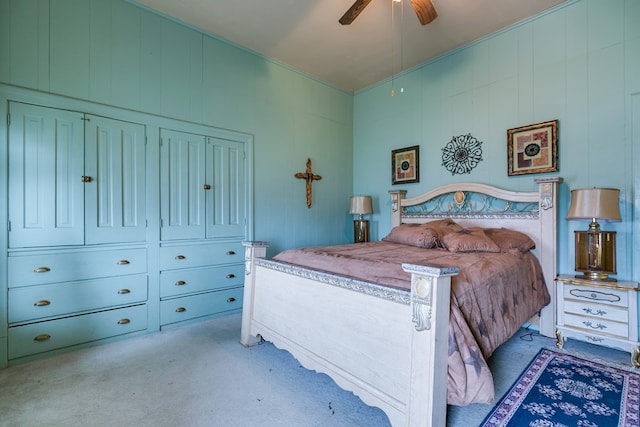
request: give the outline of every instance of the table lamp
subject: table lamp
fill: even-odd
[[[372,200],[370,196],[352,196],[350,199],[350,209],[349,214],[358,215],[358,218],[354,220],[354,243],[369,242],[369,221],[364,219],[363,220],[363,215],[372,214]]]
[[[590,280],[617,281],[607,276],[616,274],[616,231],[601,231],[598,221],[621,221],[619,206],[619,190],[608,188],[586,188],[571,190],[571,204],[566,219],[571,220],[591,220],[588,231],[575,231],[575,271],[584,273],[575,277]]]

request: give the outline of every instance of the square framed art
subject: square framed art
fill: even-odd
[[[392,168],[392,184],[412,183],[419,182],[419,146],[413,146],[394,150],[393,149],[391,154]]]
[[[555,120],[509,129],[507,131],[508,176],[516,175],[532,174],[558,171],[558,120]]]

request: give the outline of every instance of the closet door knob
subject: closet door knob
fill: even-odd
[[[89,183],[93,181],[93,178],[90,176],[82,176],[81,179],[83,183]]]

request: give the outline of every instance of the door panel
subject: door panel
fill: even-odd
[[[212,138],[207,139],[207,164],[211,165],[207,170],[207,182],[212,184],[213,191],[207,193],[207,203],[209,215],[207,219],[207,238],[220,237],[241,237],[245,235],[245,174],[244,165],[245,161],[244,146],[241,142]]]
[[[9,247],[28,247],[83,244],[84,234],[84,199],[82,179],[83,169],[83,117],[81,113],[12,102],[9,106],[11,120],[9,130],[9,218],[10,222]]]
[[[86,211],[85,225],[86,229],[86,244],[92,244],[145,241],[146,236],[145,169],[145,126],[98,116],[86,115],[85,134],[85,174],[91,181],[85,183]]]
[[[162,240],[201,238],[205,237],[205,153],[205,137],[188,133],[161,129],[161,236]]]

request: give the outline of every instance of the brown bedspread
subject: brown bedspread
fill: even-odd
[[[460,275],[452,277],[452,285],[449,332],[448,385],[448,404],[465,405],[472,403],[490,403],[494,397],[493,379],[486,361],[496,348],[507,340],[533,315],[550,302],[550,297],[546,288],[541,268],[536,257],[529,252],[522,254],[477,252],[467,253],[453,253],[443,249],[424,249],[406,245],[381,241],[375,242],[297,249],[285,251],[275,256],[275,260],[349,277],[381,285],[410,289],[410,275],[402,270],[401,263],[433,263],[443,266],[461,267]]]

